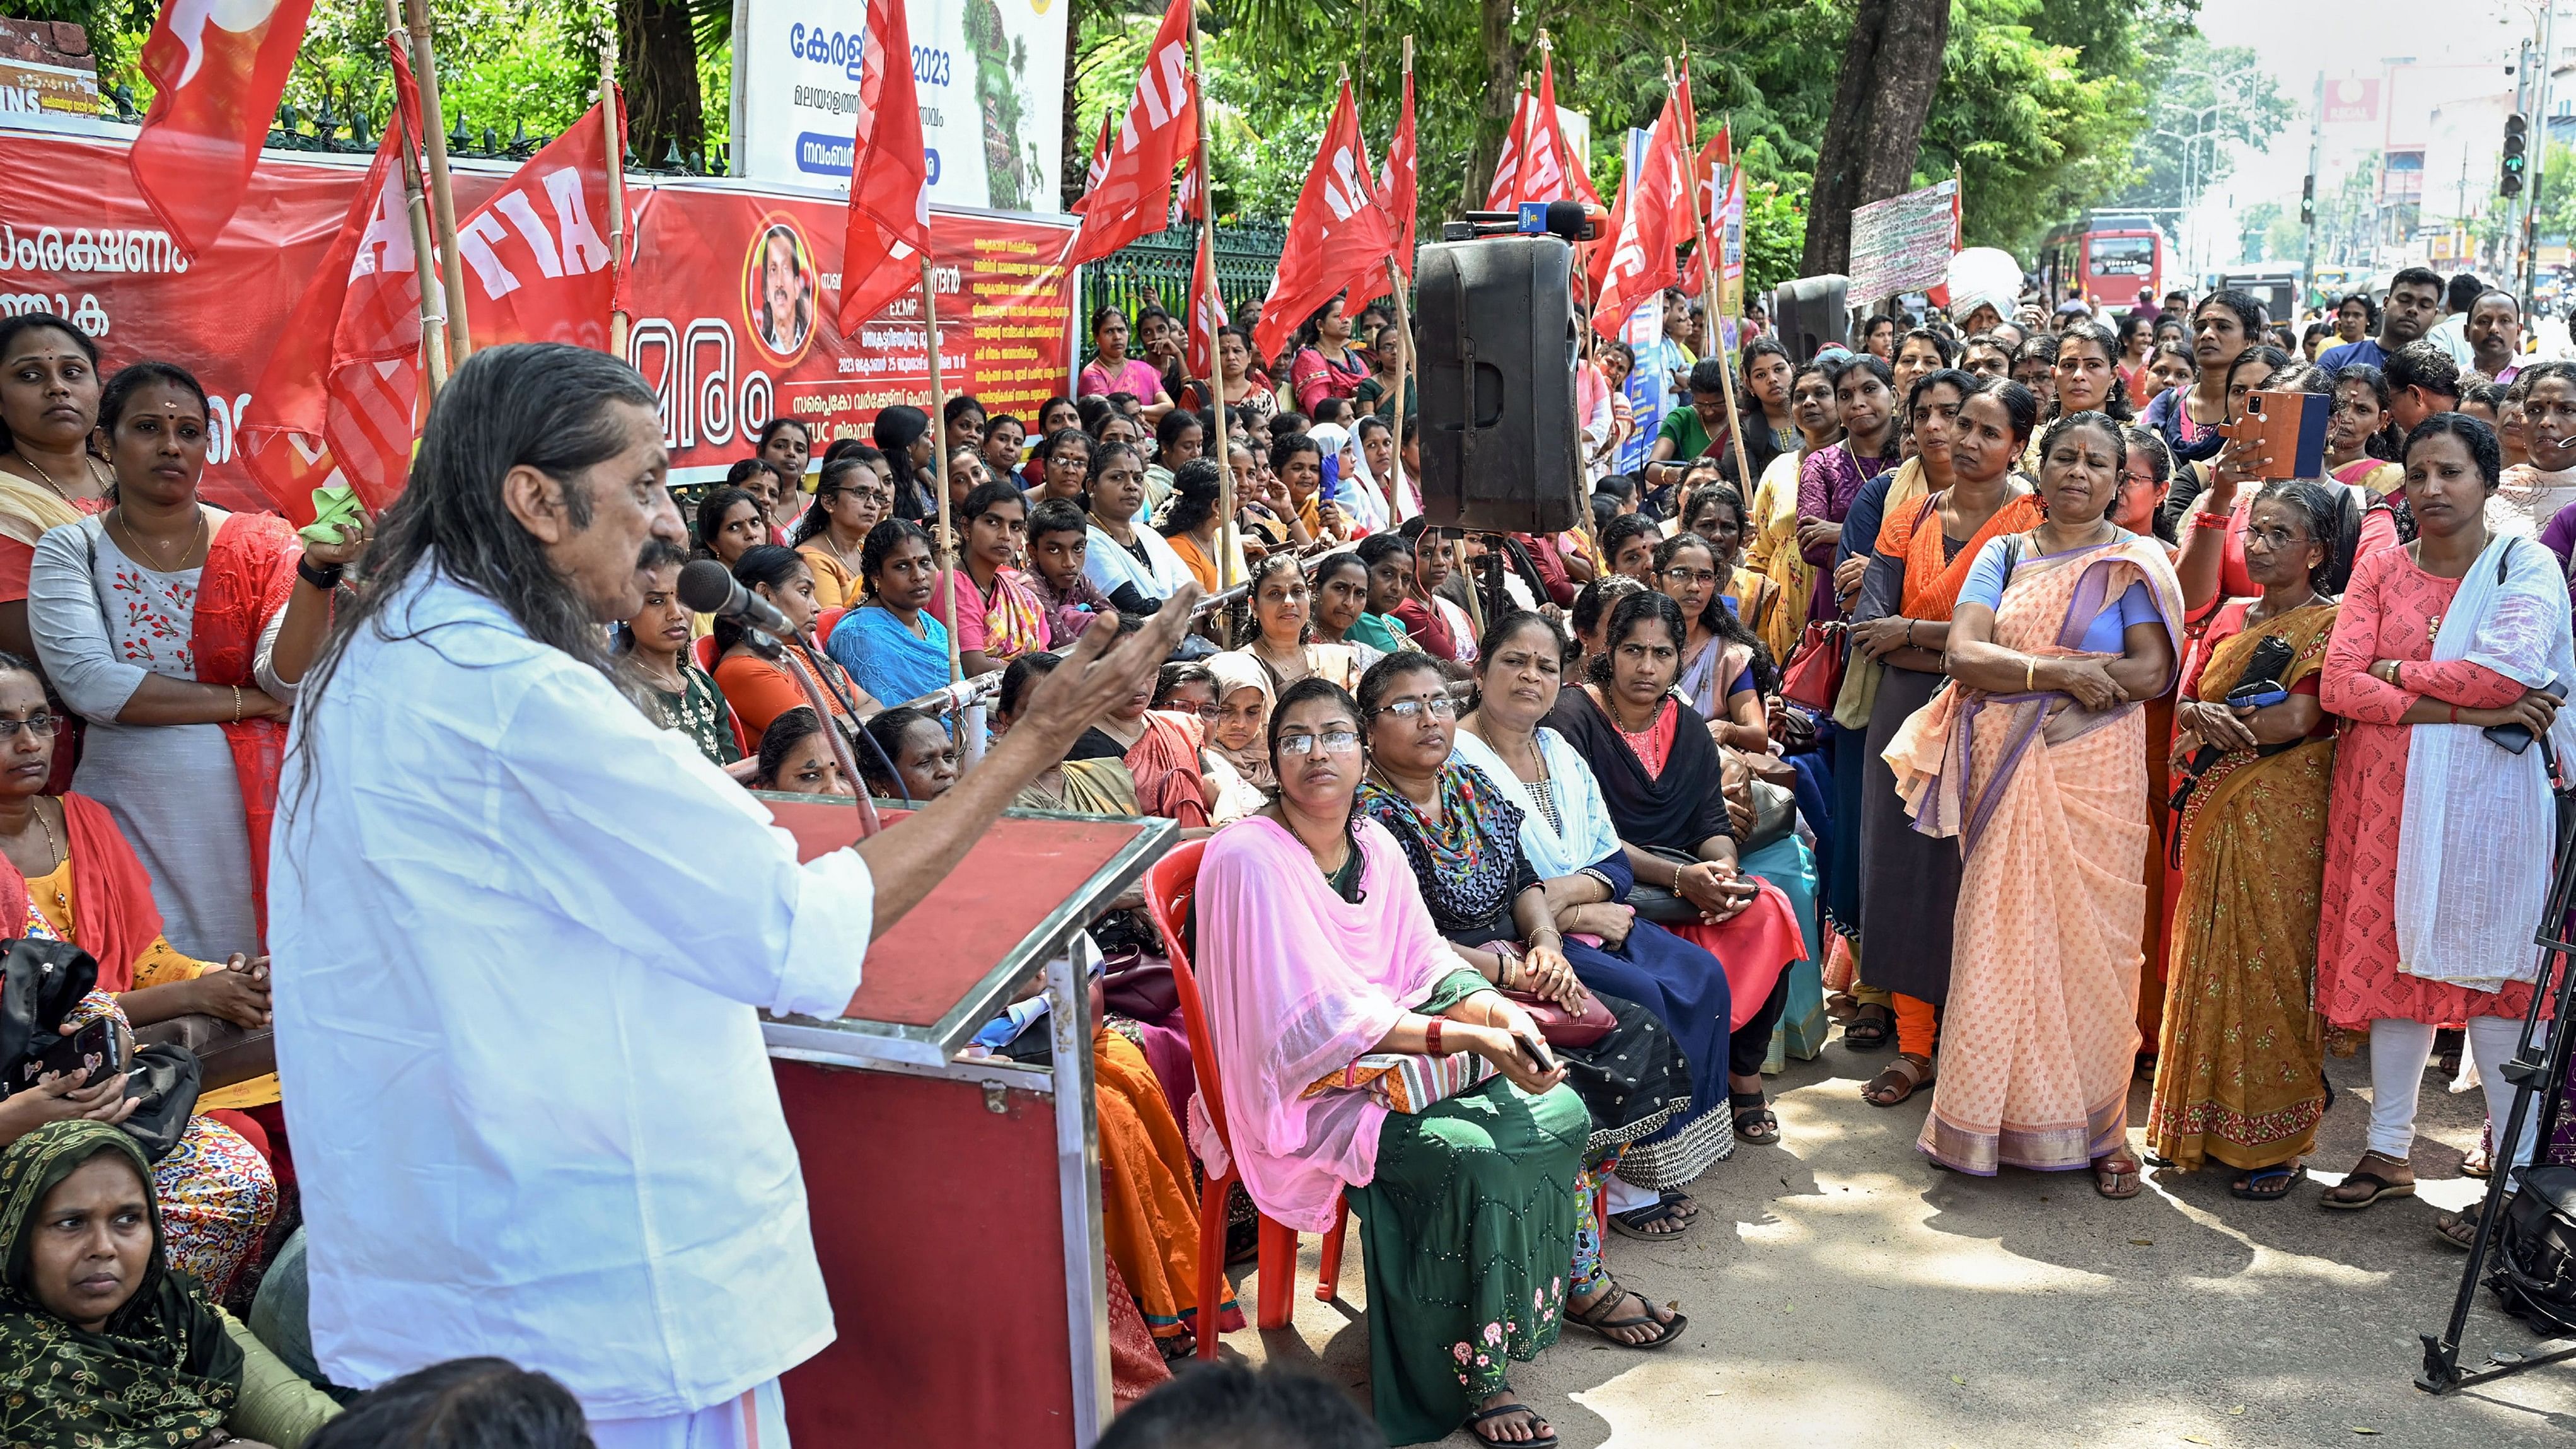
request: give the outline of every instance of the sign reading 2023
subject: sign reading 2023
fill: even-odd
[[[932,201],[942,204],[1043,212],[1060,210],[1061,100],[1064,77],[1068,0],[905,0]],[[826,0],[819,15],[812,1],[792,7],[784,0],[743,0],[734,89],[734,149],[737,173],[766,181],[845,191],[848,182],[866,45],[864,0]]]

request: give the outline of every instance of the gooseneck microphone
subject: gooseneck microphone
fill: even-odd
[[[693,611],[719,616],[783,639],[795,637],[795,632],[778,608],[743,586],[722,563],[708,558],[688,562],[680,571],[677,587],[678,598]]]

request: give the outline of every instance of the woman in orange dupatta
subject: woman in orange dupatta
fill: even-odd
[[[326,637],[339,569],[364,546],[365,522],[341,525],[341,540],[297,553],[294,530],[275,515],[227,513],[197,496],[209,438],[204,392],[186,371],[165,363],[144,362],[120,371],[101,394],[100,429],[117,482],[114,507],[44,536],[30,571],[30,621],[47,678],[89,726],[74,785],[107,807],[149,871],[173,945],[198,960],[257,951],[263,936],[268,835],[294,688]]]
[[[2125,444],[2114,422],[2089,411],[2058,420],[2043,437],[2040,491],[2049,519],[2030,532],[1988,542],[1961,590],[1946,648],[1953,685],[1915,714],[1885,751],[1919,832],[1960,838],[1965,862],[1954,920],[1954,952],[1938,1081],[1918,1146],[1946,1167],[1986,1176],[2006,1164],[2043,1171],[2093,1167],[2101,1194],[2124,1199],[2142,1190],[2141,1167],[2127,1145],[2126,1102],[2138,1037],[2134,1016],[2148,890],[2136,867],[2148,840],[2143,702],[2173,687],[2181,614],[2179,587],[2161,548],[2103,517],[2120,484]]]

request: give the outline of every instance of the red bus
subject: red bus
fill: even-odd
[[[2096,210],[2051,232],[2042,247],[2037,270],[2053,306],[2075,295],[2092,307],[2126,308],[2135,304],[2142,290],[2152,299],[2162,293],[2166,252],[2163,237],[2150,215]]]

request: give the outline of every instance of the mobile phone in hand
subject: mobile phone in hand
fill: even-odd
[[[1551,1074],[1557,1071],[1558,1067],[1543,1038],[1515,1033],[1515,1040],[1522,1056],[1535,1070],[1543,1074]]]
[[[2507,724],[2485,728],[2481,733],[2485,738],[2517,755],[2524,753],[2533,741],[2533,733],[2521,724]],[[2562,683],[2554,680],[2538,691],[2562,702],[2567,697],[2567,687]]]

